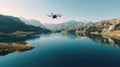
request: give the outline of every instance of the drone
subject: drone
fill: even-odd
[[[56,18],[63,16],[59,14],[55,14],[51,13],[51,14],[46,16],[51,17],[54,19],[58,19]]]

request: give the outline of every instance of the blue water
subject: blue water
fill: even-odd
[[[30,45],[34,46],[36,47],[32,50],[27,51],[23,52],[17,52],[11,53],[7,55],[3,56],[0,56],[0,67],[120,67],[120,55],[119,40],[115,40],[114,38],[114,48],[113,45],[111,42],[109,42],[110,39],[101,38],[101,36],[94,36],[90,35],[89,37],[84,36],[80,36],[72,34],[62,34],[56,33],[58,34],[47,34],[35,35],[33,36],[37,36],[37,38],[29,39],[26,40],[26,42]]]

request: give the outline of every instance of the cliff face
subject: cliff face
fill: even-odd
[[[99,32],[100,33],[109,31],[120,30],[120,18],[116,18],[118,19],[105,20],[98,22],[95,23],[87,29],[87,31],[88,33],[93,32]]]

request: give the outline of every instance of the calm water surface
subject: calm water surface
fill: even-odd
[[[3,56],[0,56],[0,67],[120,67],[120,50],[119,46],[120,44],[120,40],[109,38],[104,38],[103,36],[97,35],[87,35],[87,37],[84,35],[80,36],[75,34],[61,34],[57,33],[59,34],[49,34],[33,35],[37,38],[33,38],[25,40],[29,45],[35,46],[36,47],[32,50],[27,51],[23,52],[17,52],[11,53],[7,55]]]

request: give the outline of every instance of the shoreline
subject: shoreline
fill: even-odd
[[[108,31],[100,33],[96,32],[90,32],[90,34],[103,35],[103,36],[113,38],[120,39],[120,30],[116,30],[114,31]]]

